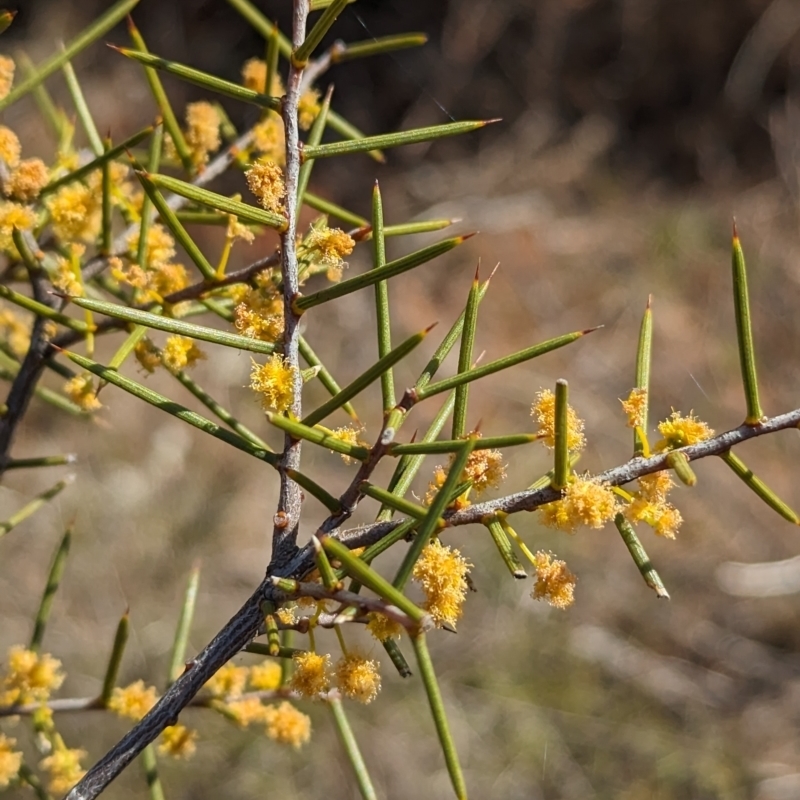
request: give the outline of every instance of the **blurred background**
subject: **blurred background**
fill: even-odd
[[[461,248],[391,286],[396,340],[438,320],[444,332],[462,309],[477,262],[500,267],[482,307],[477,349],[488,360],[561,333],[603,324],[591,337],[472,388],[470,417],[487,435],[529,429],[533,393],[567,377],[573,405],[586,420],[589,447],[579,466],[595,472],[628,459],[632,440],[617,402],[630,391],[640,317],[652,293],[655,327],[651,419],[692,410],[719,431],[736,427],[744,416],[730,287],[730,230],[734,214],[748,259],[763,403],[769,415],[797,407],[800,156],[800,4],[795,0],[466,0],[436,3],[360,0],[344,12],[333,33],[347,42],[416,29],[430,35],[426,48],[335,67],[318,84],[335,83],[335,108],[369,134],[467,118],[503,118],[479,133],[389,152],[385,166],[358,155],[317,165],[313,191],[368,216],[372,182],[381,181],[387,222],[439,217],[459,218],[457,232],[481,231]],[[448,537],[474,562],[474,587],[456,636],[441,632],[431,644],[472,797],[787,800],[800,796],[799,534],[747,490],[721,461],[698,462],[698,486],[673,493],[686,521],[675,542],[640,534],[673,599],[659,602],[644,584],[614,528],[568,535],[540,528],[534,514],[514,520],[531,548],[552,550],[579,575],[576,605],[562,613],[530,600],[531,583],[511,580],[483,530],[462,529]],[[76,482],[58,501],[3,540],[0,578],[1,650],[27,639],[52,552],[69,520],[77,526],[72,554],[45,641],[69,672],[62,696],[97,693],[118,617],[129,607],[133,630],[121,677],[162,683],[186,580],[193,563],[204,565],[191,650],[200,649],[258,584],[267,561],[276,483],[273,473],[167,416],[109,388],[96,420],[80,423],[33,405],[14,449],[17,457],[77,451]],[[198,756],[187,764],[165,764],[162,773],[168,798],[358,797],[324,708],[311,705],[315,738],[297,754],[198,710],[183,716],[201,731]],[[370,708],[352,708],[355,731],[381,796],[446,798],[451,792],[419,680],[401,680],[386,661],[383,693]],[[133,14],[151,51],[237,81],[243,61],[263,54],[264,42],[224,0],[142,1]],[[151,121],[156,112],[139,67],[98,44],[74,62],[99,128],[121,139]],[[372,295],[363,292],[309,314],[307,336],[342,384],[374,359]],[[22,47],[38,63],[111,3],[25,0],[1,47],[10,54]],[[210,347],[195,378],[261,436],[271,436],[248,389],[249,357]],[[795,430],[749,442],[737,452],[787,502],[799,505],[795,465],[800,441]],[[87,713],[59,720],[68,744],[87,746],[93,762],[126,730],[124,722]],[[3,122],[21,134],[26,154],[52,158],[53,144],[28,98],[8,111]],[[547,451],[531,448],[507,453],[510,476],[502,491],[521,490],[550,467]],[[0,494],[2,519],[56,478],[41,471],[8,475]],[[353,469],[308,447],[304,467],[334,492],[345,487]],[[135,764],[107,792],[113,798],[142,797],[146,787]],[[276,243],[268,235],[235,253],[234,268],[270,252]],[[411,384],[435,345],[434,341],[398,370],[397,384]],[[158,374],[147,384],[192,407],[192,400],[169,375]],[[206,96],[198,88],[164,78],[174,106]],[[375,392],[358,405],[370,439],[380,423]],[[255,122],[254,110],[223,101],[239,129]],[[291,4],[259,1],[258,7],[285,25]],[[435,240],[391,241],[390,258]],[[349,263],[352,274],[367,268],[369,249],[357,249]],[[322,517],[322,508],[307,502],[305,537]],[[421,407],[407,428],[423,430],[435,410]],[[59,75],[47,85],[65,107],[70,102]],[[240,175],[214,185],[221,192],[241,189]],[[363,504],[356,521],[369,521],[375,508]],[[126,45],[121,26],[104,38]],[[203,246],[217,253],[220,241],[207,234]]]

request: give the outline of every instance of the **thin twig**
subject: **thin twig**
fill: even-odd
[[[90,711],[109,711],[100,697],[83,697],[81,698],[59,698],[40,703],[34,703],[6,706],[0,706],[0,717],[27,716],[32,716],[44,707],[55,713],[66,713]],[[252,698],[266,701],[292,696],[292,692],[284,687],[272,690],[262,690],[244,693],[236,697],[237,701]],[[188,703],[186,707],[201,708],[212,708],[215,701],[222,699],[217,697],[195,697]]]
[[[299,356],[300,318],[292,306],[299,291],[299,279],[296,246],[297,218],[298,214],[297,199],[302,144],[299,137],[298,112],[303,70],[290,63],[286,92],[281,105],[281,115],[284,123],[286,160],[284,202],[287,225],[281,236],[281,273],[283,289],[284,333],[283,357],[285,365],[293,370],[294,377],[293,398],[289,411],[297,419],[302,419],[302,379]],[[295,551],[301,511],[302,497],[301,487],[287,475],[287,470],[300,468],[301,441],[286,433],[284,440],[284,450],[279,464],[280,486],[278,507],[275,519],[281,523],[274,525],[272,539],[272,561],[267,572],[274,575]],[[292,39],[294,49],[304,42],[309,5],[308,0],[294,0]]]

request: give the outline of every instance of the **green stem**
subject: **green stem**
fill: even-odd
[[[348,759],[353,768],[361,795],[364,800],[377,800],[377,795],[373,786],[361,753],[348,720],[340,697],[330,697],[327,702],[331,710],[336,728]]]
[[[420,670],[420,674],[424,685],[447,768],[456,796],[460,800],[466,800],[467,796],[466,788],[454,742],[451,735],[440,691],[428,649],[425,635],[421,632],[418,636],[411,637]]]

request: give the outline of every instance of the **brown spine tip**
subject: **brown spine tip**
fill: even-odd
[[[461,243],[471,238],[479,233],[479,231],[475,231],[470,233],[462,235],[456,238],[457,243]]]
[[[372,225],[365,225],[350,232],[351,238],[355,241],[362,241],[372,234]]]
[[[135,24],[133,20],[132,15],[128,14],[126,18],[126,22],[129,32],[133,32],[137,30],[137,26]]]
[[[479,283],[480,277],[480,270],[481,262],[480,258],[479,258],[477,263],[475,272],[474,279],[473,278],[474,283]]]
[[[426,328],[421,332],[421,335],[426,336],[439,324],[438,321],[433,323]]]
[[[732,230],[733,238],[735,239],[739,239],[738,234],[736,222],[735,217],[732,220]]]
[[[499,117],[498,118],[494,118],[482,121],[483,125],[487,125],[492,124],[499,122],[500,122],[504,119]]]
[[[580,335],[586,335],[598,330],[599,330],[605,327],[605,326],[606,325],[602,324],[592,328],[586,329],[580,332],[579,331]]]
[[[653,295],[649,293],[647,301],[646,308],[647,311],[651,310],[652,306]]]

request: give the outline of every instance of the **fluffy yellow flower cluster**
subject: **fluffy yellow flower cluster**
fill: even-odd
[[[647,390],[642,388],[633,388],[627,399],[620,401],[627,418],[629,427],[634,428],[643,426],[644,422],[644,413],[647,407]]]
[[[543,599],[556,608],[565,609],[574,603],[575,575],[570,571],[565,562],[554,558],[552,554],[542,551],[538,551],[533,559],[536,570],[536,582],[533,588],[532,595],[534,599]]]
[[[298,259],[301,263],[301,272],[326,270],[326,277],[333,282],[338,282],[341,278],[343,270],[347,265],[344,258],[352,253],[356,242],[345,232],[337,228],[329,228],[324,217],[311,226],[308,232],[300,243],[298,249]]]
[[[367,447],[370,445],[360,437],[365,430],[363,425],[357,425],[353,424],[337,428],[330,431],[333,436],[348,444]],[[340,454],[345,464],[349,464],[354,463],[354,459],[346,454]]]
[[[660,471],[638,479],[638,491],[632,493],[632,500],[624,510],[625,515],[631,522],[636,523],[642,521],[651,526],[658,535],[667,538],[674,539],[682,521],[681,512],[667,501],[667,494],[675,485],[668,471]]]
[[[106,707],[120,716],[136,721],[141,720],[151,709],[157,701],[157,690],[154,686],[146,687],[144,681],[140,679],[126,687],[115,687]]]
[[[41,761],[39,765],[42,770],[49,773],[48,790],[52,793],[60,795],[68,791],[86,774],[80,762],[88,755],[86,751],[80,748],[66,748],[60,736],[56,735],[54,748],[52,753]]]
[[[12,780],[16,777],[22,764],[22,753],[14,749],[16,745],[16,740],[0,733],[0,790],[7,788]]]
[[[13,84],[15,69],[15,62],[9,57],[0,54],[0,99],[5,98],[9,93]]]
[[[252,288],[247,289],[236,306],[234,312],[234,324],[239,333],[250,338],[273,342],[282,340],[284,330],[283,299],[273,284],[269,284],[264,287]]]
[[[294,387],[297,371],[296,367],[286,364],[281,354],[272,354],[263,365],[259,365],[253,359],[251,373],[251,388],[261,395],[262,404],[266,410],[273,409],[278,412],[286,411],[292,404],[294,397]]]
[[[543,389],[538,392],[531,409],[531,416],[535,418],[539,427],[539,433],[542,437],[541,441],[547,448],[555,448],[555,395],[550,389]],[[584,449],[585,445],[584,428],[584,423],[578,416],[573,408],[569,406],[567,412],[567,443],[569,452],[577,452]]]
[[[16,705],[42,702],[46,701],[52,692],[60,687],[65,677],[61,669],[61,662],[46,653],[39,653],[16,644],[9,649],[7,673],[3,679],[0,694],[0,706]]]
[[[174,335],[167,338],[161,353],[161,360],[164,366],[171,372],[176,373],[194,365],[199,360],[205,358],[205,354],[191,338]]]
[[[358,653],[353,652],[343,656],[336,664],[336,685],[343,695],[364,704],[368,704],[374,700],[381,688],[381,679],[379,671],[379,665],[377,661],[367,659]]]
[[[255,161],[245,173],[248,187],[259,203],[265,210],[278,214],[284,213],[285,185],[281,168],[275,162],[268,159]]]
[[[614,517],[618,510],[618,501],[612,489],[589,478],[575,476],[564,491],[561,499],[542,506],[539,510],[539,519],[545,525],[572,532],[582,525],[597,529],[601,528]]]
[[[229,663],[223,666],[206,684],[206,688],[214,698],[211,705],[241,728],[256,724],[264,724],[266,735],[275,741],[297,747],[309,741],[311,728],[310,719],[287,702],[283,702],[276,706],[264,704],[259,696],[243,694],[248,685],[252,691],[271,691],[280,687],[282,674],[281,666],[274,661],[267,660],[251,667],[240,667]]]
[[[141,679],[125,687],[116,687],[113,691],[107,705],[109,710],[123,717],[136,721],[141,720],[151,709],[158,699],[156,687],[146,686]],[[177,758],[189,758],[194,754],[196,747],[197,732],[179,723],[168,727],[161,734],[158,749],[160,753]]]
[[[29,203],[37,198],[42,188],[49,182],[49,172],[42,159],[36,158],[21,160],[22,147],[17,136],[11,129],[0,125],[0,158],[6,165],[8,173],[2,185],[3,195],[23,203]]]
[[[350,652],[342,657],[336,664],[334,677],[336,686],[344,696],[365,704],[372,702],[380,691],[381,681],[378,662],[366,658],[358,652]],[[330,655],[307,652],[296,654],[293,658],[294,667],[290,685],[292,690],[305,697],[316,698],[330,690],[331,686],[330,663]]]
[[[496,449],[474,450],[470,455],[459,479],[461,483],[470,482],[470,487],[452,503],[452,507],[463,508],[470,505],[469,496],[473,490],[478,496],[488,489],[496,487],[507,477],[502,452]],[[439,464],[434,470],[433,480],[429,483],[425,499],[425,504],[430,505],[447,478],[449,467],[455,459],[455,454],[451,454],[448,467]],[[470,435],[481,436],[474,432]]]
[[[26,354],[30,344],[30,336],[31,328],[29,323],[21,317],[17,311],[0,307],[0,335],[8,345],[14,355],[21,358]]]
[[[186,142],[189,148],[193,164],[197,167],[202,167],[208,163],[209,155],[218,150],[221,144],[220,131],[221,118],[217,108],[206,100],[188,104],[186,108]]]
[[[68,380],[64,386],[64,391],[71,401],[81,408],[83,411],[92,412],[100,409],[102,405],[97,396],[97,389],[95,388],[93,376],[89,372],[75,376]]]
[[[379,612],[370,612],[366,630],[376,639],[381,642],[391,639],[399,639],[403,633],[404,629],[402,625],[394,620]]]
[[[412,576],[421,586],[426,596],[425,608],[430,614],[437,626],[447,625],[454,626],[462,613],[462,609],[468,587],[467,576],[472,565],[464,558],[457,549],[442,545],[438,539],[433,539],[423,550],[413,569]]]
[[[305,697],[315,697],[328,691],[330,687],[330,679],[328,674],[330,667],[330,654],[321,655],[313,652],[305,652],[293,655],[293,671],[290,684],[292,690]]]
[[[140,232],[138,228],[134,229],[127,238],[129,260],[127,264],[116,256],[109,260],[111,274],[115,279],[132,287],[136,290],[134,298],[135,302],[163,302],[163,298],[188,286],[189,282],[189,275],[184,265],[171,261],[176,253],[175,241],[169,232],[161,225],[155,224],[147,230],[143,259],[144,267],[137,262],[139,246]]]
[[[656,445],[655,449],[658,451],[671,450],[693,445],[711,438],[715,433],[704,421],[700,420],[691,413],[685,417],[678,411],[673,410],[669,418],[659,423],[658,429],[663,438]]]

